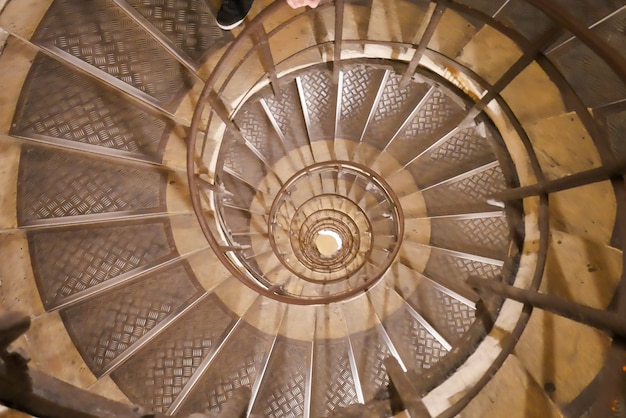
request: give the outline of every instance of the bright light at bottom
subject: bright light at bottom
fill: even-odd
[[[317,236],[315,239],[315,244],[317,249],[322,255],[327,256],[331,256],[338,252],[342,247],[342,241],[340,236],[335,231],[329,230],[321,230],[317,232]]]

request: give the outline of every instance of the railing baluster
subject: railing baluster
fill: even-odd
[[[274,95],[278,95],[279,89],[279,84],[275,64],[267,36],[263,25],[260,25],[256,32],[252,33],[252,39],[258,43],[257,53],[265,71],[266,71],[269,77],[272,90]]]
[[[418,66],[421,59],[428,44],[432,38],[439,23],[446,9],[446,5],[440,2],[436,6],[429,20],[425,30],[420,39],[419,43],[407,68],[400,81],[400,88],[404,88],[408,85],[410,80]]]
[[[599,182],[606,181],[626,173],[626,160],[621,160],[614,163],[609,163],[602,166],[549,181],[541,182],[537,184],[505,190],[494,194],[493,198],[497,200],[504,201],[514,200],[537,195],[554,193],[565,190]]]
[[[341,54],[343,46],[343,30],[344,18],[345,0],[335,0],[335,24],[334,37],[335,35],[334,44],[333,69],[333,82],[337,85],[340,70]]]
[[[414,385],[414,383],[407,373],[403,371],[400,364],[396,358],[392,357],[385,358],[384,364],[390,379],[392,396],[396,393],[404,407],[412,418],[431,418],[430,414],[426,408],[419,395],[418,389]]]
[[[593,327],[599,329],[608,331],[614,335],[621,338],[626,338],[626,317],[615,312],[598,309],[584,305],[553,295],[540,293],[536,291],[516,287],[491,279],[482,279],[471,275],[467,280],[468,284],[479,289],[494,293],[556,314],[564,317]]]

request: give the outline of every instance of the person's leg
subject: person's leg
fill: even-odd
[[[219,27],[223,30],[230,30],[241,24],[250,11],[253,1],[254,0],[223,0],[216,19]]]
[[[287,0],[288,5],[294,9],[301,7],[308,6],[312,8],[316,8],[319,4],[321,0]]]
[[[253,0],[223,0],[222,4],[217,15],[217,25],[223,30],[230,30],[241,24],[249,12],[252,6]],[[294,9],[299,7],[308,6],[314,8],[318,6],[321,0],[287,0],[288,5]]]

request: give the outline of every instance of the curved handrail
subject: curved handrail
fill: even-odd
[[[32,385],[29,390],[37,393],[15,393],[10,390],[11,383],[3,380],[6,371],[23,360],[13,357],[18,363],[6,362],[10,355],[6,351],[7,345],[14,340],[15,336],[21,334],[27,326],[24,318],[8,321],[5,316],[0,316],[0,351],[2,355],[0,383],[6,390],[0,391],[3,395],[2,400],[36,414],[49,414],[63,416],[119,416],[138,417],[146,415],[139,407],[114,405],[102,399],[86,395],[82,390],[67,390],[63,383],[37,373],[30,373],[23,383]],[[547,0],[524,0],[536,7],[560,26],[568,30],[600,56],[622,81],[626,82],[626,60],[599,37],[575,20],[569,13]],[[201,102],[193,118],[188,141],[189,148],[187,156],[188,178],[190,186],[198,183],[197,172],[205,169],[197,164],[195,151],[197,136],[202,119],[202,111],[207,103],[223,117],[223,122],[228,124],[232,115],[223,109],[213,89],[218,78],[227,70],[228,60],[222,59],[208,79],[201,96]],[[543,275],[548,249],[549,214],[548,207],[550,193],[538,186],[535,194],[540,198],[540,231],[539,256],[530,288],[537,288]],[[523,318],[517,323],[516,329],[506,342],[508,349],[503,349],[501,358],[494,362],[489,370],[466,397],[440,416],[454,416],[490,378],[490,373],[495,372],[515,344],[515,335],[520,335],[532,307],[526,304]],[[611,180],[616,191],[622,247],[626,247],[626,214],[624,196],[624,166],[605,176],[607,180]],[[286,6],[279,1],[269,6],[247,25],[240,35],[241,40],[261,29],[265,20]],[[230,258],[224,256],[223,247],[216,241],[209,240],[210,246],[231,272],[237,271]],[[528,155],[540,181],[543,174],[538,164],[531,144],[526,141]],[[626,277],[622,274],[618,292],[618,299],[626,299]],[[201,198],[196,189],[192,189],[192,200],[195,208],[202,208]],[[600,128],[593,138],[599,146],[607,146]],[[213,236],[208,223],[201,221],[205,216],[198,215],[203,233]],[[106,405],[108,408],[90,411],[96,405]],[[443,4],[461,6],[451,1],[439,0]],[[333,7],[332,1],[324,1],[322,7]],[[342,40],[344,45],[362,41],[358,40]],[[523,132],[521,124],[514,123],[516,131]],[[515,115],[511,111],[505,113],[512,121]],[[14,326],[3,327],[4,321],[11,322]],[[516,43],[526,46],[521,37]],[[501,106],[506,103],[498,96]],[[438,51],[427,51],[435,56]],[[55,392],[54,387],[63,389]],[[623,309],[623,302],[617,306]],[[467,68],[467,74],[473,73]],[[231,46],[237,45],[237,40]],[[213,184],[217,189],[219,185]]]
[[[570,30],[584,43],[591,47],[618,75],[622,80],[626,80],[626,61],[609,47],[597,36],[578,23],[568,13],[560,13],[557,7],[545,0],[527,0],[529,4],[533,5],[561,27]],[[232,114],[226,111],[226,105],[220,102],[219,95],[231,79],[233,71],[226,78],[224,83],[217,91],[213,90],[218,79],[229,71],[226,67],[229,56],[236,49],[237,39],[224,55],[207,81],[200,100],[205,102],[217,113],[226,125],[236,129],[231,120]],[[549,194],[539,193],[540,201],[539,224],[540,234],[539,255],[530,285],[530,289],[537,289],[543,276],[548,249],[549,221]],[[263,11],[244,28],[238,39],[252,37],[256,31],[262,31],[264,36],[272,36],[289,23],[301,18],[310,11],[294,16],[287,21],[279,24],[269,33],[264,33],[263,22],[284,6],[276,1]],[[188,140],[188,174],[195,208],[199,201],[193,190],[195,168],[194,168],[197,131],[206,104],[202,103],[197,109],[193,119],[191,133]],[[514,129],[520,134],[539,185],[546,180],[531,144],[522,126],[514,119],[515,115],[509,110],[504,114],[513,120]],[[202,216],[198,216],[202,228],[212,247],[231,273],[236,276],[240,273],[230,259],[221,252],[217,242],[212,242],[210,228]],[[596,119],[583,116],[593,133],[592,138],[599,147],[606,149],[605,140],[601,135]],[[527,305],[510,340],[509,349],[513,347],[516,339],[522,332],[530,314],[532,307]],[[332,44],[343,46],[359,43],[363,45],[371,42],[367,40],[336,39],[323,44],[318,43],[307,48],[313,49]],[[507,106],[498,91],[493,91],[493,86],[478,77],[479,83],[487,87],[487,91],[502,105]],[[531,43],[519,34],[513,41],[518,44],[523,51],[527,51]],[[441,0],[436,2],[445,6],[454,5],[455,10],[460,11],[465,7],[453,1]],[[496,371],[505,358],[504,352],[490,369],[490,373]],[[560,88],[573,90],[563,77],[558,83]],[[255,52],[259,53],[258,46],[253,44],[252,48],[244,55],[248,57]],[[465,68],[465,73],[476,79],[477,75],[460,64],[461,71]],[[335,3],[328,1],[322,3],[322,9],[332,7]],[[483,14],[484,22],[489,23],[497,22],[492,18]],[[372,44],[393,45],[393,42],[371,41]],[[459,411],[459,405],[469,402],[470,397],[466,397],[467,402],[458,402],[453,411]],[[336,50],[332,57],[328,56],[329,60],[342,56]],[[481,383],[485,384],[490,377],[486,373]],[[452,408],[441,416],[454,415]],[[291,59],[303,51],[299,51],[283,60]],[[437,51],[426,50],[427,54],[437,54]],[[336,11],[341,17],[344,10]],[[481,12],[473,11],[474,15],[481,15]],[[281,299],[287,302],[298,303],[287,299]],[[278,63],[273,62],[274,72]],[[579,107],[578,112],[588,111]],[[480,388],[483,384],[478,384],[474,388]],[[237,109],[238,104],[232,108]],[[605,152],[603,160],[607,157]],[[335,61],[334,66],[339,66]],[[270,73],[266,71],[265,76]],[[500,27],[500,23],[495,24]]]

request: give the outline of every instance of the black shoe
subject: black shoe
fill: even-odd
[[[223,30],[230,30],[241,24],[249,12],[252,6],[253,0],[223,0],[216,19],[218,27],[219,27]]]

